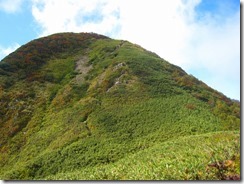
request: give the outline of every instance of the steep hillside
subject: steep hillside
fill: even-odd
[[[113,180],[147,179],[166,180],[199,180],[240,179],[240,104],[228,98],[182,70],[180,67],[174,66],[157,55],[127,41],[114,40],[101,35],[90,33],[61,33],[31,41],[0,61],[0,179],[37,180],[53,179],[58,180],[72,179],[79,180],[102,180],[106,179]]]

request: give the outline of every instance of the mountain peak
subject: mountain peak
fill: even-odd
[[[88,47],[87,46],[92,40],[97,39],[108,39],[108,37],[94,33],[58,33],[52,35],[36,39],[22,46],[14,52],[12,53],[8,56],[3,59],[3,62],[7,62],[16,64],[20,68],[24,68],[27,66],[24,64],[32,64],[37,63],[39,64],[48,59],[61,53],[67,52],[67,51],[71,52],[73,50],[80,49]]]

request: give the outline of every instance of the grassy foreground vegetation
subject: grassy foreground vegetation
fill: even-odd
[[[0,178],[4,180],[44,180],[48,179],[61,180],[204,180],[240,179],[240,104],[226,97],[192,76],[188,75],[180,68],[171,64],[154,54],[126,41],[114,40],[99,35],[86,33],[80,34],[67,33],[54,35],[36,40],[29,43],[7,57],[0,64],[0,116],[0,151]],[[48,51],[43,47],[50,46]]]
[[[47,179],[52,180],[58,180],[61,178],[65,180],[143,180],[210,180],[227,179],[228,176],[234,176],[234,174],[240,174],[239,151],[240,149],[239,144],[239,132],[218,132],[214,133],[210,133],[183,137],[180,139],[159,143],[149,148],[138,152],[134,154],[130,154],[117,162],[95,167],[91,167],[71,172],[61,173],[52,176],[48,176]],[[218,168],[215,164],[223,165]]]

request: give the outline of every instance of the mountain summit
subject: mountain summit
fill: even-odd
[[[0,63],[0,179],[5,180],[140,180],[223,180],[240,179],[240,104],[228,98],[187,73],[177,66],[171,64],[155,54],[127,41],[111,39],[107,37],[93,33],[60,33],[31,41],[6,57]]]

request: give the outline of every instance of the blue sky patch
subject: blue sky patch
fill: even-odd
[[[227,17],[237,12],[238,11],[240,11],[240,1],[238,0],[203,0],[195,7],[196,15],[196,19],[201,21],[206,15],[211,16],[215,18],[221,19],[223,20]]]
[[[0,42],[1,46],[5,46],[6,47],[12,44],[17,43],[21,45],[37,37],[37,33],[35,30],[36,25],[32,17],[31,11],[23,11],[22,9],[22,11],[14,13],[15,14],[9,14],[2,11],[0,11],[0,24],[2,25],[0,31]]]

